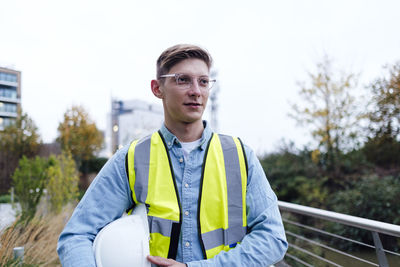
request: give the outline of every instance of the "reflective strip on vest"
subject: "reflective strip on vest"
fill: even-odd
[[[229,250],[242,240],[246,233],[247,222],[246,215],[246,197],[247,175],[245,154],[240,139],[224,135],[213,134],[210,140],[204,157],[201,187],[199,196],[198,223],[205,258],[211,258],[223,250]],[[134,141],[129,148],[127,162],[130,186],[132,193],[132,198],[135,203],[145,203],[147,207],[150,235],[150,254],[175,259],[179,237],[181,222],[181,211],[172,167],[169,157],[168,150],[162,137],[161,133],[157,132],[138,141]]]
[[[242,240],[245,235],[247,230],[246,209],[245,199],[246,195],[247,174],[242,145],[238,139],[230,136],[214,134],[211,140],[206,155],[202,185],[202,192],[208,192],[201,194],[200,205],[200,225],[202,241],[207,258],[211,258],[217,254],[222,250],[228,250]]]
[[[173,223],[180,223],[178,222],[174,222],[174,221],[161,218],[152,216],[148,216],[149,226],[151,226],[150,233],[158,233],[162,235],[167,237],[171,237],[171,235],[172,227]]]
[[[228,229],[224,229],[220,228],[206,233],[202,234],[202,237],[204,244],[206,250],[209,250],[213,248],[217,247],[221,245],[228,246],[233,245],[241,241],[245,235],[247,230],[246,227],[245,227],[240,226],[235,229],[234,227],[229,227]]]
[[[135,158],[134,163],[134,168],[136,176],[136,180],[134,186],[136,198],[138,202],[144,203],[147,197],[148,185],[149,166],[150,156],[150,152],[151,136],[147,136],[136,144],[135,150],[135,154],[142,155]]]
[[[180,214],[179,201],[176,194],[174,177],[173,178],[168,154],[161,136],[158,132],[144,138],[137,142],[133,142],[130,147],[128,153],[128,165],[129,181],[133,199],[135,203],[145,203],[147,208],[150,236],[150,254],[165,257],[176,258],[177,247],[180,229]],[[167,188],[171,190],[164,190]]]

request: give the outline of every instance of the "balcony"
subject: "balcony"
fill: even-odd
[[[21,100],[19,98],[15,98],[0,96],[0,102],[14,103],[17,104],[21,103]]]
[[[17,112],[10,112],[0,111],[0,117],[6,117],[17,118],[18,115]]]
[[[14,82],[8,81],[0,80],[0,85],[5,85],[9,86],[18,87],[18,82]]]

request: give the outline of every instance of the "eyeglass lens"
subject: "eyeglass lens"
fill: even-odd
[[[177,85],[183,86],[186,88],[192,86],[194,78],[189,75],[183,74],[177,74],[175,78],[176,78],[176,81]],[[211,80],[207,77],[198,77],[196,80],[199,87],[205,89],[210,89],[212,86],[214,82],[214,80]]]

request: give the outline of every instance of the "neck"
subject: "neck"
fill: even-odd
[[[165,121],[165,125],[169,131],[175,135],[178,139],[179,141],[184,142],[190,142],[195,141],[201,138],[204,128],[202,120],[198,120],[198,121],[191,123],[173,123]]]

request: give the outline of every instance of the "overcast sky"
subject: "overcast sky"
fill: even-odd
[[[94,0],[71,0],[65,1],[47,0],[2,0],[0,6],[0,66],[11,66],[22,72],[22,107],[35,121],[45,142],[52,142],[57,137],[57,127],[66,109],[72,105],[81,104],[86,108],[101,130],[106,130],[106,115],[110,110],[111,97],[127,100],[140,99],[153,103],[160,102],[150,92],[150,81],[155,75],[155,60],[164,49],[178,43],[193,43],[206,48],[213,56],[221,90],[219,96],[219,132],[239,136],[259,153],[274,150],[281,139],[292,140],[300,147],[311,139],[305,130],[297,127],[295,122],[287,116],[290,109],[289,100],[295,101],[298,90],[297,81],[308,81],[307,71],[312,71],[325,54],[331,57],[339,69],[360,73],[360,85],[366,84],[383,73],[382,66],[400,60],[400,1],[370,1],[366,0],[352,1],[264,1],[219,1],[149,0],[145,1],[123,0],[106,1]]]

